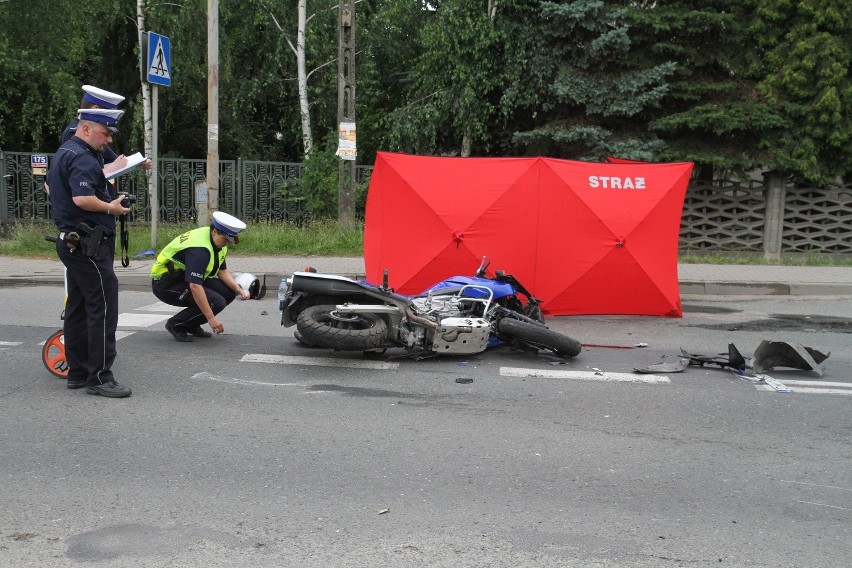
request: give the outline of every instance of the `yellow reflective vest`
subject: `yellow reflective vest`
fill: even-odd
[[[188,248],[200,247],[208,249],[210,253],[210,259],[205,270],[204,279],[214,277],[224,262],[227,254],[227,246],[222,248],[218,254],[218,263],[214,263],[215,253],[210,235],[211,227],[205,226],[185,232],[174,239],[159,253],[150,273],[152,279],[158,280],[170,271],[166,266],[170,261],[176,270],[185,271],[185,265],[175,258],[178,252]],[[212,272],[216,265],[216,273]]]

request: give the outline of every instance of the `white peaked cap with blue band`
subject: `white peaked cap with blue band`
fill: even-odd
[[[246,228],[246,224],[237,218],[229,214],[219,211],[213,213],[212,226],[225,235],[232,244],[239,244],[239,239],[238,234]]]
[[[104,109],[116,109],[121,102],[124,101],[125,97],[90,85],[83,85],[84,97],[83,95],[84,100]]]
[[[118,132],[117,127],[118,121],[124,113],[124,110],[102,109],[78,109],[78,116],[80,120],[85,120],[99,123],[105,126],[113,132]]]

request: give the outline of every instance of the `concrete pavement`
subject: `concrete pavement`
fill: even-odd
[[[720,295],[825,296],[852,295],[852,266],[803,266],[679,264],[678,271],[681,295]],[[233,256],[229,257],[229,266],[233,272],[250,272],[265,282],[271,294],[282,277],[311,265],[319,271],[361,278],[365,272],[363,257],[261,256]],[[0,256],[0,285],[11,285],[27,283],[43,284],[63,282],[63,266],[57,259],[28,259],[16,257]],[[150,257],[131,258],[129,267],[125,268],[116,260],[115,271],[122,289],[150,289],[149,271],[154,259]]]

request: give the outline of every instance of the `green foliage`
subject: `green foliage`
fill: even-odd
[[[331,218],[337,216],[339,159],[335,154],[333,149],[328,145],[323,148],[315,149],[310,158],[305,161],[303,173],[299,182],[300,194],[304,200],[308,210],[313,217],[320,218]]]
[[[245,231],[241,233],[240,244],[228,251],[233,255],[320,255],[351,256],[363,254],[363,227],[348,229],[331,220],[318,220],[301,226],[285,223],[250,223]],[[9,225],[9,233],[0,237],[0,255],[8,255],[41,258],[57,258],[53,244],[44,240],[45,234],[55,234],[56,229],[51,222],[29,222]],[[150,248],[151,239],[150,226],[145,224],[131,224],[129,228],[130,256]],[[194,225],[162,225],[158,226],[157,250],[161,250],[179,234],[195,227]]]
[[[485,138],[487,121],[495,112],[493,93],[499,76],[496,69],[497,38],[483,5],[471,2],[442,4],[422,29],[418,39],[424,49],[413,66],[413,87],[406,105],[392,111],[387,120],[391,147],[421,153],[426,149],[451,154],[463,153],[463,139],[480,140]]]
[[[240,244],[229,250],[229,255],[237,257],[241,255],[358,256],[363,255],[363,227],[349,229],[332,220],[320,220],[300,226],[286,223],[249,223],[247,228],[241,235]],[[42,221],[11,224],[0,228],[8,231],[0,234],[0,255],[53,259],[58,259],[53,244],[44,240],[44,235],[55,233],[55,228],[51,222]],[[786,257],[778,261],[764,259],[761,255],[738,255],[734,253],[714,253],[710,254],[684,254],[679,257],[680,263],[727,264],[770,264],[820,266],[852,266],[852,260],[839,258],[829,255],[803,255]],[[150,226],[143,224],[130,224],[130,256],[150,248]],[[178,235],[196,226],[160,224],[158,228],[157,250],[161,250]]]
[[[515,134],[514,141],[525,146],[529,152],[569,158],[599,160],[607,155],[630,150],[630,157],[655,155],[663,145],[644,125],[650,111],[659,107],[671,88],[668,81],[677,71],[676,62],[642,57],[643,53],[636,45],[627,6],[620,2],[606,2],[598,0],[583,0],[572,2],[541,2],[541,28],[549,43],[541,48],[553,53],[547,96],[541,99],[538,125]]]
[[[69,0],[31,0],[0,3],[0,87],[0,139],[4,148],[16,151],[53,151],[59,146],[62,130],[74,116],[82,95],[81,85],[100,77],[98,85],[107,88],[114,86],[106,78],[116,79],[115,75],[98,68],[109,54],[114,36],[120,35],[126,23],[121,12],[119,0],[108,0],[91,5]]]
[[[694,161],[706,166],[738,170],[751,170],[767,157],[758,148],[760,133],[778,124],[781,119],[756,92],[755,85],[745,74],[746,62],[742,55],[750,50],[749,40],[743,31],[743,22],[748,19],[741,3],[733,0],[655,2],[654,7],[636,5],[625,13],[638,49],[637,57],[653,62],[676,61],[676,71],[668,80],[668,90],[659,107],[647,115],[649,129],[665,140],[666,145],[655,157],[660,161]]]
[[[303,164],[302,172],[299,178],[288,181],[286,186],[281,189],[281,193],[287,196],[291,202],[299,202],[302,209],[306,211],[306,219],[325,219],[336,218],[338,214],[339,171],[340,163],[340,158],[335,154],[337,139],[333,134],[327,137],[323,145],[315,148],[310,157]],[[358,184],[356,199],[356,210],[363,211],[366,198],[367,184]]]
[[[371,164],[378,149],[427,154],[514,155],[526,153],[590,160],[613,154],[626,158],[673,161],[690,160],[706,166],[738,170],[775,167],[821,185],[852,174],[852,86],[848,72],[852,56],[852,3],[840,0],[570,0],[430,1],[428,10],[421,0],[371,0],[358,3],[355,35],[359,164]],[[14,0],[0,3],[0,144],[6,150],[52,152],[57,148],[61,132],[79,105],[82,84],[89,83],[124,94],[126,114],[113,148],[124,153],[141,149],[143,128],[135,1],[103,0],[93,5],[72,0]],[[219,153],[224,159],[303,160],[294,52],[287,41],[295,42],[297,2],[268,0],[219,2]],[[164,2],[144,0],[147,28],[172,38],[172,87],[159,89],[159,155],[198,158],[207,153],[207,1]],[[328,141],[337,128],[337,3],[311,0],[306,40],[313,140]],[[336,208],[335,162],[321,155],[306,177],[304,199],[324,214]]]
[[[797,174],[814,183],[827,184],[838,176],[848,178],[852,170],[852,83],[848,74],[852,60],[852,4],[842,1],[802,0],[794,3],[782,0],[752,1],[748,3],[754,10],[750,31],[760,50],[754,54],[752,71],[759,82],[758,90],[783,118],[785,122],[765,134],[760,145],[769,152],[774,167]]]

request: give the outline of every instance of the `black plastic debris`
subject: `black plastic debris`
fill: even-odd
[[[748,365],[746,360],[732,343],[728,344],[728,353],[711,356],[688,353],[681,347],[681,355],[688,360],[688,365],[696,365],[702,367],[706,364],[718,365],[721,368],[729,367],[743,373]]]
[[[753,365],[755,373],[760,373],[778,367],[782,367],[813,371],[822,376],[824,369],[823,363],[830,355],[830,351],[826,354],[814,349],[798,344],[786,342],[763,340],[755,351]]]
[[[469,384],[473,382],[473,378],[467,378],[462,377],[455,379],[455,382],[461,384]]]

